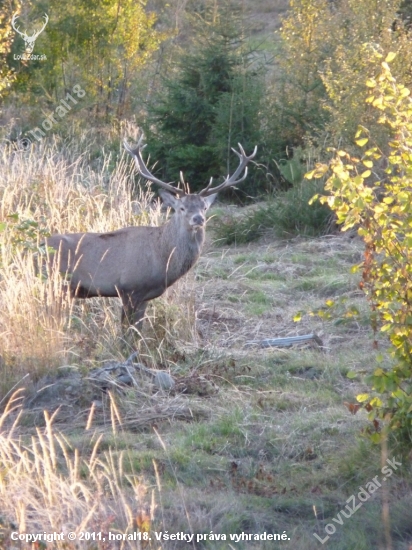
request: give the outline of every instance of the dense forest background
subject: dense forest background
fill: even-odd
[[[240,142],[248,151],[256,144],[260,146],[257,161],[246,184],[235,194],[240,202],[300,185],[309,164],[324,157],[329,146],[353,147],[356,129],[360,123],[375,132],[377,142],[383,147],[389,137],[382,128],[376,129],[377,115],[364,100],[369,92],[364,83],[377,71],[380,61],[389,51],[398,53],[392,67],[395,76],[408,86],[411,79],[410,62],[412,45],[409,26],[411,8],[406,0],[372,0],[350,1],[304,0],[255,2],[223,0],[155,0],[140,2],[107,0],[90,2],[75,0],[67,6],[56,0],[30,1],[6,0],[0,10],[0,109],[2,139],[36,142],[58,136],[62,139],[74,139],[85,130],[92,132],[96,143],[94,155],[97,163],[102,148],[113,150],[114,160],[120,155],[120,140],[127,122],[141,127],[147,136],[148,150],[156,161],[159,174],[168,181],[176,180],[181,169],[195,191],[211,178],[226,174],[231,168],[230,148]],[[49,18],[48,24],[36,40],[33,53],[38,59],[21,59],[25,46],[22,38],[11,26],[12,14],[19,14],[15,25],[30,36],[42,26],[45,13]],[[85,91],[84,98],[69,98],[70,112],[63,113],[61,103],[76,86]]]

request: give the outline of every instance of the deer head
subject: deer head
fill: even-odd
[[[30,36],[25,32],[21,32],[18,27],[15,26],[16,21],[19,17],[16,12],[13,16],[11,24],[14,29],[17,33],[21,35],[25,43],[25,50],[28,54],[32,53],[34,48],[35,42],[37,38],[47,25],[49,19],[47,14],[44,15],[45,21],[43,27],[38,31],[34,33]]]

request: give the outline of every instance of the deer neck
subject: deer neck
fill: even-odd
[[[190,231],[178,221],[177,217],[173,216],[171,220],[163,226],[163,250],[165,259],[167,259],[167,274],[168,286],[187,273],[196,262],[201,252],[204,243],[205,235],[205,228],[199,228]]]

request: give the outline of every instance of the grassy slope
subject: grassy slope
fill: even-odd
[[[349,274],[350,267],[361,260],[362,244],[356,239],[340,236],[315,240],[265,243],[234,249],[209,249],[196,268],[196,298],[201,339],[197,356],[186,356],[186,367],[213,379],[219,387],[219,393],[207,399],[209,418],[200,422],[175,422],[160,429],[166,452],[157,444],[155,436],[147,436],[157,450],[143,450],[141,460],[148,453],[164,463],[163,505],[166,509],[166,525],[188,530],[188,522],[182,513],[183,505],[188,510],[192,529],[197,532],[287,531],[292,542],[282,544],[282,548],[304,549],[317,548],[319,544],[312,535],[314,528],[326,525],[356,490],[380,472],[380,451],[359,438],[359,431],[367,425],[366,413],[350,414],[343,402],[356,402],[354,397],[363,387],[345,377],[348,370],[370,371],[375,366],[375,353],[372,348],[371,332],[367,324],[367,304],[358,289],[356,276]],[[333,535],[328,547],[336,549],[373,548],[382,537],[379,526],[382,495],[378,495]],[[324,349],[262,350],[243,348],[246,340],[308,333],[315,332],[323,339]],[[399,519],[399,500],[406,498],[403,478],[408,478],[409,468],[405,467],[391,484],[395,525],[401,524],[399,537],[403,540],[412,524]],[[336,311],[333,319],[326,322],[307,315],[298,325],[292,319],[297,310],[310,310],[324,305],[325,299],[347,299]],[[237,548],[276,548],[276,543],[254,544],[238,543]],[[350,306],[356,306],[361,314],[355,319],[343,316]],[[176,504],[176,497],[180,506],[168,509],[168,501]],[[395,548],[407,548],[406,544],[399,542]],[[215,541],[210,548],[220,548]]]
[[[321,546],[311,534],[316,530],[325,537],[323,528],[345,505],[347,499],[380,472],[380,449],[371,447],[359,434],[368,424],[365,411],[352,416],[342,402],[355,402],[355,395],[365,389],[360,383],[346,378],[347,370],[370,371],[376,365],[371,332],[367,324],[367,305],[357,286],[357,277],[349,273],[350,267],[361,260],[362,244],[355,238],[337,236],[323,239],[279,242],[273,240],[240,248],[216,248],[211,245],[198,264],[190,292],[197,312],[198,342],[175,342],[175,357],[167,363],[174,375],[203,375],[218,386],[218,393],[203,397],[181,396],[182,400],[196,411],[201,403],[202,415],[183,421],[174,420],[155,424],[156,433],[145,429],[136,439],[126,429],[111,442],[119,450],[126,450],[126,469],[154,484],[153,459],[160,471],[161,489],[155,497],[161,509],[157,515],[157,529],[200,533],[287,532],[291,542],[267,543],[238,542],[236,548],[288,548],[309,550]],[[381,490],[340,527],[325,548],[365,550],[376,547],[383,538],[380,515],[384,494]],[[407,491],[411,468],[405,463],[398,475],[388,482],[396,550],[407,548],[412,524],[404,510],[410,500]],[[244,347],[246,340],[300,334],[315,332],[323,339],[324,349],[259,350]],[[306,314],[298,325],[291,319],[298,310],[310,310],[324,305],[325,299],[346,299],[335,311],[334,319],[324,321]],[[361,313],[357,318],[344,318],[349,306],[356,306]],[[201,547],[228,548],[227,544],[213,541]],[[172,397],[160,397],[158,406],[163,408]],[[179,544],[169,542],[162,548],[180,548]]]
[[[30,255],[12,252],[22,234],[7,215],[16,210],[22,219],[43,217],[48,231],[107,230],[127,225],[160,223],[161,211],[149,209],[150,196],[142,197],[142,203],[131,202],[127,166],[120,162],[107,189],[104,169],[91,175],[86,157],[75,165],[46,143],[27,154],[5,149],[1,157],[3,178],[1,222],[10,224],[0,233],[4,264],[0,272],[1,397],[16,384],[27,387],[24,411],[14,437],[9,435],[15,412],[2,424],[8,428],[0,436],[0,459],[6,473],[0,480],[0,518],[19,524],[22,530],[59,530],[62,524],[77,529],[131,529],[148,505],[153,529],[201,533],[288,532],[291,542],[237,542],[235,548],[286,548],[306,550],[320,546],[311,533],[322,530],[343,507],[350,496],[380,472],[380,451],[360,438],[360,430],[369,425],[364,410],[352,416],[343,402],[354,403],[356,394],[365,390],[360,381],[346,378],[347,371],[370,372],[376,364],[366,302],[349,268],[362,260],[362,242],[345,235],[284,241],[269,236],[261,243],[240,247],[217,247],[209,230],[209,243],[195,269],[150,307],[140,346],[143,359],[150,367],[168,369],[179,382],[192,385],[192,393],[177,395],[156,394],[147,379],[130,389],[112,387],[112,400],[89,381],[88,369],[129,355],[134,348],[125,346],[120,331],[118,300],[95,299],[70,305],[61,313],[48,302],[47,284],[34,275]],[[381,508],[385,493],[383,488],[337,530],[327,547],[337,549],[374,548],[382,538]],[[405,457],[402,468],[387,482],[396,550],[408,549],[412,525],[406,514],[411,470]],[[322,348],[264,350],[244,347],[248,340],[313,332],[323,340]],[[335,300],[330,320],[304,315],[297,325],[293,320],[295,313],[323,307],[326,300]],[[45,408],[54,415],[54,425],[64,436],[53,438],[41,411]],[[156,513],[144,493],[141,483],[153,491]],[[212,542],[197,547],[228,548],[227,543]],[[182,547],[176,542],[162,543],[164,550]],[[347,318],[346,313],[356,306],[360,315]],[[89,179],[96,185],[77,185]],[[60,288],[59,280],[46,282]]]

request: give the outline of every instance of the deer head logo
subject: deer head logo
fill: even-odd
[[[47,14],[43,15],[45,20],[43,27],[39,31],[35,32],[30,36],[25,32],[21,32],[18,27],[15,26],[16,21],[19,17],[16,12],[13,16],[11,23],[14,30],[21,35],[25,43],[25,50],[27,54],[32,54],[35,44],[37,38],[47,25],[49,19]]]

